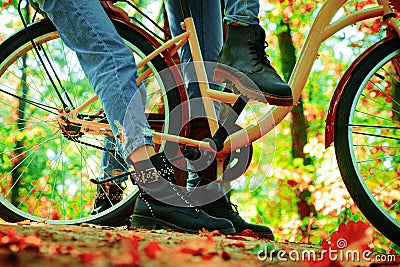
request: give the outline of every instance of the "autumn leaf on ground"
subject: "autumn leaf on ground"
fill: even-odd
[[[42,245],[42,241],[37,235],[31,234],[21,236],[16,234],[16,229],[14,228],[9,228],[0,232],[0,246],[4,248],[5,247],[14,252],[16,252],[27,249],[34,249],[39,250],[39,249]]]
[[[144,249],[144,251],[147,257],[154,259],[157,257],[157,253],[160,251],[162,251],[162,249],[159,243],[154,241],[151,242],[150,241]]]
[[[365,252],[370,255],[369,251],[372,240],[373,230],[369,223],[349,221],[347,224],[343,223],[340,224],[337,231],[333,232],[328,239],[323,241],[321,245],[322,249],[322,253],[316,258],[302,259],[307,265],[314,267],[330,267],[343,266],[340,262],[352,262],[356,263],[361,260]]]

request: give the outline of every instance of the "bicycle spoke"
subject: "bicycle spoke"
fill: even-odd
[[[375,196],[375,197],[379,195],[383,192],[384,192],[384,190],[388,188],[395,183],[395,182],[400,181],[400,178],[398,178],[396,179],[390,183],[380,190],[376,192],[374,196]]]
[[[353,131],[352,133],[360,135],[370,136],[373,137],[377,137],[390,139],[395,140],[400,140],[400,137],[393,137],[381,135],[368,133],[357,132]]]
[[[13,71],[7,71],[7,74],[10,74],[13,75],[17,80],[18,78],[18,82],[20,82],[25,85],[30,89],[28,90],[33,90],[37,95],[41,95],[42,93],[40,89],[34,85],[36,85],[36,82],[31,79],[34,79],[29,76],[28,75],[28,79],[30,79],[29,83],[25,81],[20,79],[18,75]],[[57,110],[60,108],[50,107],[48,105],[48,108],[56,110]],[[15,88],[14,88],[7,86],[7,87],[13,91],[15,91]],[[9,94],[8,92],[4,91],[2,92]],[[38,103],[38,104],[40,108],[41,103]],[[5,86],[3,83],[2,86]],[[21,67],[22,66],[18,67],[21,68]],[[51,98],[54,99],[54,97]],[[49,86],[48,84],[47,87]],[[46,81],[45,79],[44,81]],[[30,101],[32,101],[31,99]],[[45,104],[44,106],[46,106]]]
[[[355,110],[355,112],[363,114],[371,117],[385,121],[392,122],[392,120],[384,118],[385,117],[378,116],[365,112],[359,110]]]
[[[400,127],[388,126],[381,126],[371,125],[355,124],[341,124],[339,125],[346,126],[350,126],[354,128],[367,128],[382,129],[386,129],[399,130],[400,128]]]
[[[367,180],[378,176],[378,175],[388,171],[392,171],[393,169],[393,167],[389,167],[391,168],[387,168],[378,172],[377,172],[372,175],[365,177],[364,180]]]
[[[395,113],[399,115],[400,115],[400,112],[395,110],[391,110],[393,109],[389,107],[385,104],[383,104],[380,102],[367,96],[363,94],[360,94],[367,99],[376,103],[381,106],[381,107],[386,108],[393,111]]]
[[[394,204],[389,207],[388,210],[394,210],[394,207],[398,204],[400,204],[400,200],[397,200]]]
[[[380,231],[390,238],[395,233],[400,234],[400,194],[400,155],[399,151],[400,145],[400,94],[400,79],[399,67],[400,50],[397,37],[381,45],[372,53],[366,53],[362,64],[354,69],[352,74],[347,83],[339,103],[335,123],[335,148],[337,153],[338,163],[346,186],[354,200],[365,215]]]
[[[394,99],[393,98],[392,96],[387,94],[382,88],[381,86],[373,82],[372,82],[374,86],[374,87],[378,88],[379,91],[385,96],[398,105],[400,104]]]
[[[366,163],[376,161],[385,159],[389,159],[389,158],[391,159],[400,157],[400,155],[396,155],[394,156],[390,156],[384,157],[374,158],[366,160],[361,161],[357,161],[357,163]]]

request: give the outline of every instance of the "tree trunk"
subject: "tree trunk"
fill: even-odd
[[[307,130],[308,126],[304,115],[304,111],[302,99],[300,97],[298,104],[294,106],[290,114],[290,124],[292,139],[292,158],[304,158],[304,164],[309,164],[309,163],[304,156],[303,149],[307,141]],[[278,35],[279,42],[279,46],[281,53],[281,62],[283,75],[285,80],[288,81],[296,62],[295,49],[291,37],[291,31],[288,23],[281,22],[280,27],[282,29]],[[303,225],[304,227],[300,227],[304,237],[303,242],[308,242],[308,240],[312,224],[312,217],[315,212],[315,208],[309,201],[310,191],[308,190],[301,191],[299,188],[295,188],[297,197],[298,199],[297,204],[300,220],[305,223],[304,219],[307,217],[311,218],[307,225]]]
[[[298,105],[294,106],[290,114],[290,118],[292,141],[292,158],[304,158],[303,149],[307,141],[307,130],[308,126],[304,115],[304,111],[302,99],[300,97]],[[288,23],[281,22],[280,27],[282,29],[278,35],[279,46],[281,53],[281,62],[283,75],[285,81],[288,81],[296,62],[295,48],[291,39],[291,31],[290,27]]]

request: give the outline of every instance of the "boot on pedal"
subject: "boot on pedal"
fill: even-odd
[[[289,106],[293,105],[293,100],[292,91],[289,85],[285,83],[272,66],[265,53],[266,42],[265,41],[265,33],[263,29],[260,25],[241,26],[236,26],[229,24],[227,30],[226,40],[217,61],[216,68],[214,72],[214,81],[223,83],[229,81],[236,85],[237,92],[251,99],[277,106]]]

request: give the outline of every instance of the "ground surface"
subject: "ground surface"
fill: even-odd
[[[165,230],[150,231],[139,229],[96,227],[91,225],[73,226],[50,225],[42,223],[21,222],[17,224],[0,223],[0,267],[19,267],[32,266],[36,267],[56,266],[115,266],[119,267],[128,266],[171,266],[175,267],[188,266],[227,266],[231,267],[264,266],[370,266],[365,262],[330,262],[322,261],[316,262],[304,261],[296,262],[290,261],[285,262],[279,254],[296,252],[300,253],[306,250],[313,251],[320,256],[321,248],[305,244],[271,242],[248,236],[225,236],[215,232],[202,232],[196,235],[179,233]],[[257,255],[260,250],[269,251],[265,254]],[[388,265],[373,265],[377,266],[390,266]]]

